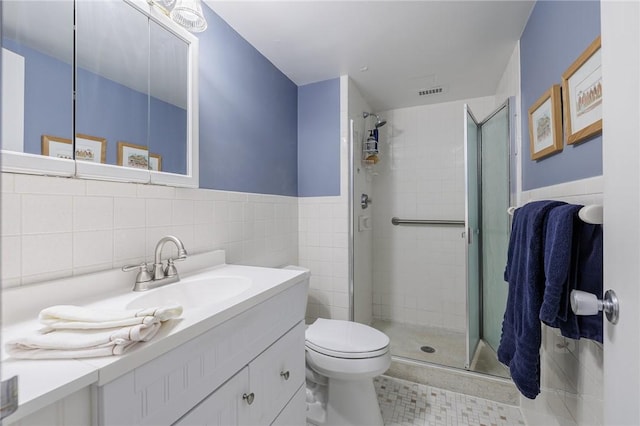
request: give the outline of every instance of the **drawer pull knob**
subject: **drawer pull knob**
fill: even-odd
[[[245,401],[250,405],[253,403],[255,396],[253,392],[248,394],[243,394],[243,400],[247,400]]]
[[[285,371],[280,373],[280,376],[284,378],[284,380],[288,380],[290,376],[290,372],[289,371]]]

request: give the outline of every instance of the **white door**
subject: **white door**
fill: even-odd
[[[601,4],[603,93],[604,257],[604,289],[614,289],[620,301],[620,316],[618,324],[614,326],[605,321],[604,334],[604,424],[609,425],[640,425],[640,419],[640,106],[640,4],[637,0],[624,2],[603,0]]]

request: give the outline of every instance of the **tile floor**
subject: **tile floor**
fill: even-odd
[[[455,425],[502,426],[525,425],[525,421],[519,408],[479,398],[385,376],[378,376],[374,381],[385,426],[410,426],[414,425],[445,426]]]

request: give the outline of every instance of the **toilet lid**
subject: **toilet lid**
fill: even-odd
[[[321,353],[332,356],[347,358],[365,358],[378,356],[383,354],[388,350],[389,340],[387,335],[369,326],[355,322],[336,320],[318,319],[308,327],[305,334],[306,344],[307,347]]]

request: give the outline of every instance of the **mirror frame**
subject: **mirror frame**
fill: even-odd
[[[122,0],[188,44],[188,92],[187,131],[187,173],[183,175],[173,173],[136,169],[113,165],[61,159],[34,154],[5,150],[1,150],[2,160],[1,168],[2,172],[72,177],[84,179],[104,180],[122,182],[131,182],[199,188],[199,144],[198,53],[199,49],[198,38],[172,21],[169,17],[143,0]],[[75,51],[74,53],[74,68],[75,64]]]

